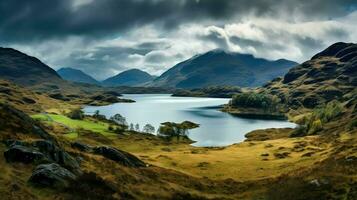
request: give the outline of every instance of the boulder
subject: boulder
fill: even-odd
[[[80,142],[76,142],[78,141],[74,142],[71,144],[72,147],[77,149],[81,151],[88,152],[92,151],[92,147],[88,145],[84,144]]]
[[[77,177],[73,173],[66,169],[55,163],[50,163],[52,164],[44,164],[37,166],[35,170],[33,172],[29,180],[29,182],[34,184],[38,186],[50,187],[59,188],[64,188],[69,187],[72,182],[76,180]]]
[[[311,95],[312,96],[308,96],[304,98],[302,104],[305,106],[303,107],[309,108],[313,108],[317,106],[318,104],[319,106],[320,100],[318,97]]]
[[[46,160],[46,156],[40,152],[28,147],[23,146],[19,145],[12,145],[8,150],[4,152],[4,156],[7,162],[13,162],[32,163],[34,162]]]
[[[130,167],[145,167],[146,165],[145,163],[133,155],[123,151],[117,149],[112,147],[101,146],[99,147],[95,147],[93,150],[94,153],[99,154],[109,159],[117,162],[125,166]]]
[[[36,102],[36,101],[32,99],[27,97],[23,97],[22,100],[24,102],[30,104],[35,104]]]
[[[52,142],[47,140],[41,140],[35,141],[31,143],[14,140],[8,140],[4,142],[9,146],[9,149],[4,153],[5,157],[8,162],[20,162],[28,164],[29,163],[33,163],[37,161],[52,163],[51,162],[57,163],[68,169],[72,170],[78,174],[81,174],[79,162],[61,148],[56,145]]]
[[[36,141],[31,145],[39,149],[39,151],[47,155],[48,158],[53,161],[69,169],[79,169],[80,167],[78,161],[75,159],[62,149],[55,145],[50,141],[44,140],[38,140],[40,141]]]

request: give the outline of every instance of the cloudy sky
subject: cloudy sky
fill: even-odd
[[[284,1],[274,0],[96,0],[0,0],[0,46],[12,47],[39,58],[56,70],[62,67],[70,67],[80,69],[100,80],[131,68],[138,68],[153,74],[158,75],[175,64],[189,58],[194,55],[218,48],[228,51],[253,54],[257,57],[272,59],[284,58],[302,62],[336,41],[357,42],[357,0],[288,0]]]

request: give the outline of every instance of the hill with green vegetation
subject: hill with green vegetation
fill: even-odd
[[[282,177],[280,181],[269,189],[274,199],[314,199],[318,198],[327,199],[352,199],[357,198],[357,180],[355,176],[357,170],[355,166],[357,162],[356,156],[357,122],[357,44],[340,42],[334,44],[314,56],[309,60],[293,68],[282,78],[275,79],[264,86],[257,89],[252,89],[241,94],[236,94],[223,110],[237,115],[249,113],[265,115],[276,113],[287,116],[290,120],[297,123],[298,127],[293,130],[258,130],[247,134],[248,140],[264,141],[271,137],[278,138],[304,138],[317,137],[320,144],[328,145],[330,155],[311,166],[301,169],[299,173],[291,173]],[[279,156],[291,156],[288,152]],[[310,157],[315,153],[302,155]],[[342,193],[335,193],[336,189]],[[299,148],[298,144],[293,148]]]
[[[292,67],[299,63],[283,59],[272,61],[260,58],[255,58],[254,56],[247,54],[233,53],[220,50],[214,50],[201,55],[197,55],[176,65],[168,70],[148,85],[153,86],[161,86],[181,88],[199,88],[211,86],[233,86],[250,87],[261,86],[272,79],[283,75]]]
[[[92,77],[89,75],[80,70],[71,68],[62,68],[58,70],[57,71],[57,72],[63,79],[74,82],[85,83],[97,85],[100,85],[100,83]]]
[[[144,84],[153,80],[153,77],[149,74],[148,73],[138,69],[131,69],[126,71],[125,71],[118,74],[103,81],[102,82],[103,85],[106,86],[113,86],[111,87],[118,86],[139,86]]]

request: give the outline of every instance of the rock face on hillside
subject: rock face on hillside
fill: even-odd
[[[153,80],[153,77],[149,74],[146,72],[142,71],[138,69],[131,69],[118,74],[103,81],[102,84],[105,86],[138,86]]]
[[[85,83],[99,85],[100,83],[92,77],[89,75],[80,70],[75,69],[71,68],[62,68],[57,71],[57,72],[63,79],[74,82]]]
[[[211,86],[222,86],[226,85],[248,87],[260,86],[269,81],[275,78],[283,75],[292,67],[299,64],[291,61],[282,59],[273,61],[253,57],[252,55],[235,53],[230,53],[219,50],[214,50],[201,55],[195,56],[190,59],[176,65],[164,73],[150,84],[150,86],[175,87],[178,88],[199,88]]]
[[[264,90],[279,97],[283,103],[287,103],[292,108],[297,108],[302,107],[309,108],[313,108],[323,103],[333,100],[342,100],[346,95],[353,96],[357,83],[357,44],[349,43],[336,43],[314,56],[308,61],[291,69],[284,77],[285,78],[273,81],[265,86]]]
[[[30,182],[38,186],[52,187],[57,188],[65,188],[69,186],[72,182],[76,180],[77,177],[73,173],[66,169],[55,163],[51,163],[53,164],[44,164],[37,166],[29,180],[29,182]]]
[[[61,81],[61,79],[55,70],[51,69],[50,67],[43,63],[38,59],[34,57],[29,56],[21,52],[14,49],[8,48],[0,48],[0,79],[8,80],[24,86],[30,86],[43,83],[44,82],[52,82]]]

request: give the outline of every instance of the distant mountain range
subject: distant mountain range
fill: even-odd
[[[63,79],[74,82],[84,83],[100,85],[100,82],[99,82],[95,79],[89,75],[80,70],[71,68],[62,68],[58,70],[57,71],[57,72]]]
[[[149,82],[153,80],[155,78],[154,77],[147,73],[138,69],[132,69],[125,71],[118,74],[103,81],[102,82],[103,85],[106,86],[138,86]]]
[[[98,81],[89,75],[80,70],[71,68],[62,68],[57,71],[57,72],[62,78],[69,81],[81,83],[85,83],[99,85],[114,87],[117,86],[139,86],[148,82],[152,81],[154,78],[154,76],[152,76],[146,72],[142,71],[138,69],[131,69],[120,73],[103,81],[102,82]]]
[[[162,74],[161,76],[155,77],[145,72],[138,69],[133,69],[122,72],[101,82],[98,81],[89,75],[79,70],[70,68],[62,68],[56,72],[48,66],[36,58],[29,56],[14,49],[8,48],[0,48],[0,78],[12,81],[21,85],[33,85],[45,83],[63,82],[65,80],[73,82],[86,83],[113,87],[118,86],[146,86],[161,87],[184,88],[200,88],[210,86],[219,86],[226,85],[248,87],[260,86],[269,81],[279,76],[282,76],[288,72],[290,68],[299,63],[283,59],[272,61],[260,58],[256,58],[248,54],[231,53],[219,50],[210,51],[204,54],[195,56],[176,65]]]
[[[298,63],[283,59],[272,61],[260,58],[256,58],[248,54],[232,53],[219,50],[214,50],[201,55],[195,56],[174,66],[150,83],[149,86],[161,87],[163,86],[181,88],[200,88],[210,86],[217,86],[228,85],[248,87],[260,86],[269,81],[288,72],[290,68],[298,65]]]

